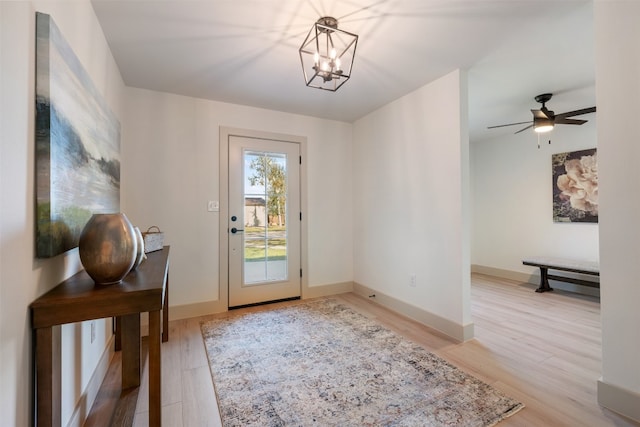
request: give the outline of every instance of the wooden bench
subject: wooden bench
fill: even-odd
[[[599,282],[563,276],[548,274],[548,269],[595,276],[599,276],[599,266],[598,262],[552,257],[530,257],[522,260],[523,265],[538,267],[540,268],[540,285],[535,291],[540,293],[554,290],[549,285],[548,279],[560,281],[596,288],[600,286]]]

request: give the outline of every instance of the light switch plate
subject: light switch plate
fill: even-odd
[[[209,202],[208,200],[207,210],[210,212],[218,212],[219,210],[219,202],[210,200]]]

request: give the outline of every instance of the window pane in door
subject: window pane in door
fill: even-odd
[[[244,225],[245,229],[244,238],[244,285],[250,285],[283,280],[287,280],[287,237],[286,220],[287,216],[286,189],[287,178],[286,173],[286,155],[279,153],[264,152],[244,150]]]

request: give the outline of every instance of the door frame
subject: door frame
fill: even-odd
[[[219,301],[228,311],[229,305],[229,232],[228,228],[229,208],[229,137],[232,136],[280,141],[299,144],[302,162],[300,166],[300,208],[302,215],[300,226],[300,259],[302,274],[300,282],[301,286],[301,298],[303,298],[308,288],[308,246],[307,241],[308,231],[306,214],[307,210],[307,175],[306,170],[307,138],[300,136],[220,126],[219,131],[219,221],[219,266],[218,295]]]

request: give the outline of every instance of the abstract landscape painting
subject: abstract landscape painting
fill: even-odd
[[[553,188],[553,214],[554,222],[579,222],[598,223],[598,180],[597,153],[595,148],[591,149],[556,154],[552,154]]]
[[[95,87],[89,76],[49,15],[36,13],[36,122],[35,126],[36,152],[36,256],[40,258],[53,257],[77,246],[80,233],[92,214],[120,212],[120,124]]]

